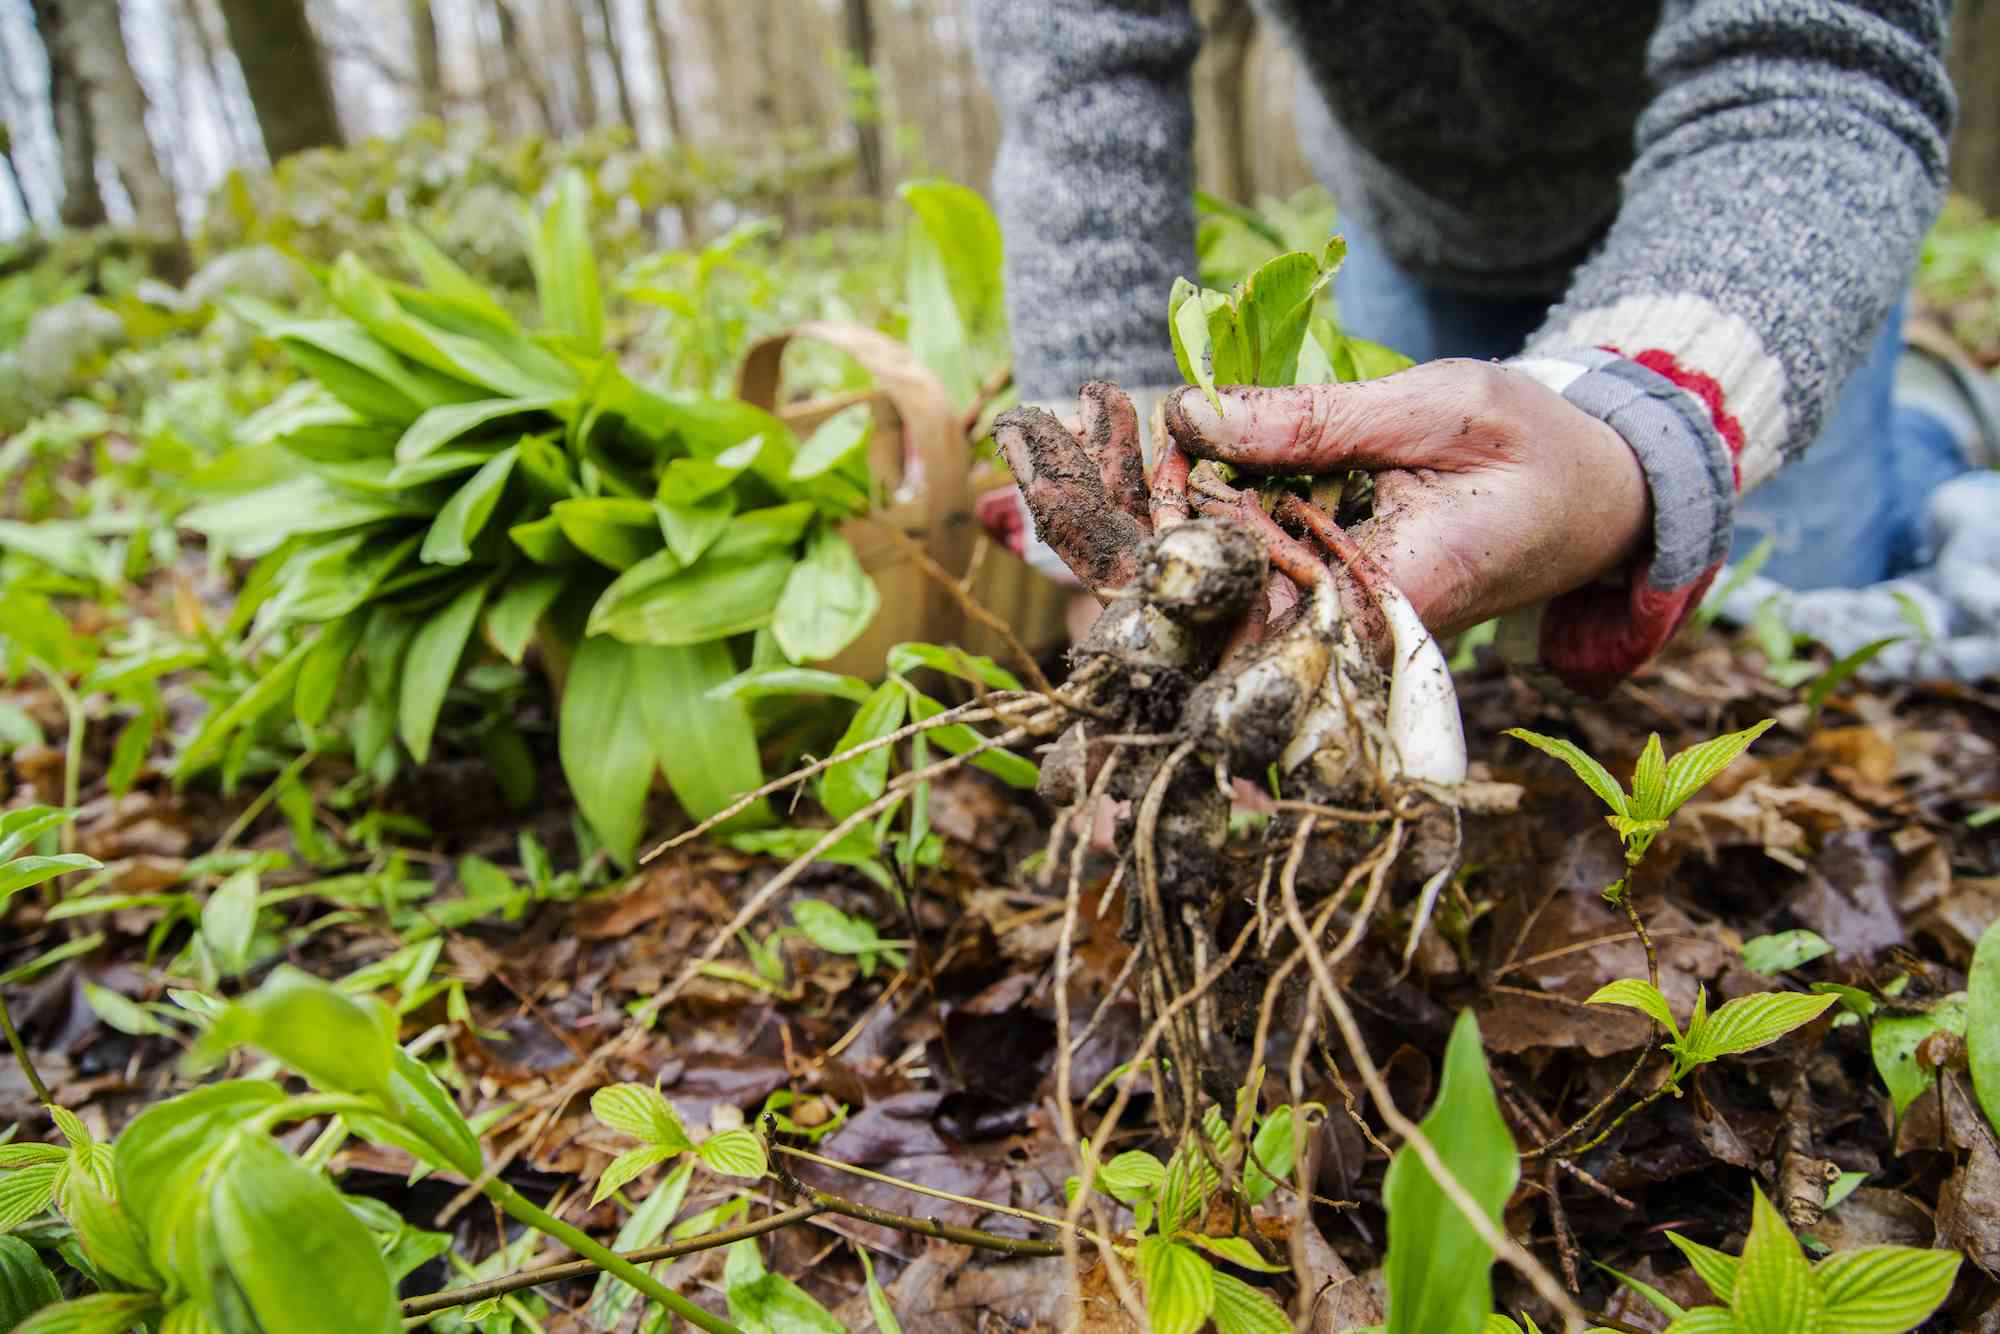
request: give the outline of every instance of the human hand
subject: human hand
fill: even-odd
[[[1223,388],[1220,417],[1200,389],[1182,389],[1167,401],[1167,426],[1183,450],[1255,472],[1314,475],[1360,468],[1375,473],[1375,516],[1351,530],[1361,550],[1406,594],[1431,632],[1442,636],[1579,588],[1621,567],[1644,548],[1652,527],[1650,494],[1637,455],[1618,433],[1529,377],[1480,361],[1441,359],[1370,382],[1289,388]]]
[[[1202,684],[1187,698],[1181,725],[1216,746],[1236,772],[1256,773],[1281,760],[1286,773],[1309,761],[1342,773],[1367,751],[1376,770],[1449,786],[1464,780],[1464,744],[1448,670],[1432,634],[1394,583],[1320,507],[1295,495],[1285,496],[1272,517],[1257,492],[1236,490],[1206,468],[1197,472],[1177,440],[1164,442],[1149,482],[1137,464],[1138,426],[1131,402],[1113,385],[1085,385],[1077,428],[1040,408],[1016,408],[995,419],[994,436],[1018,481],[1038,534],[1085,585],[1114,604],[1077,648],[1086,659]],[[1370,648],[1384,656],[1385,676],[1370,662]]]

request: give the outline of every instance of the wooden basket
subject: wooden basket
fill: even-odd
[[[977,652],[1000,653],[999,637],[966,616],[953,594],[924,572],[883,528],[890,525],[918,543],[937,564],[956,577],[966,570],[975,544],[973,461],[959,412],[942,384],[903,343],[862,325],[811,321],[767,337],[749,348],[739,369],[736,388],[739,398],[774,413],[803,436],[834,414],[857,403],[868,403],[876,420],[868,462],[887,492],[886,506],[845,524],[842,531],[881,593],[881,608],[868,630],[829,664],[828,669],[871,678],[880,674],[889,647],[910,640],[958,644]],[[969,591],[974,599],[1007,622],[1031,651],[1039,652],[1062,643],[1067,592],[1001,547],[991,545]],[[853,357],[876,381],[872,389],[787,404],[781,394],[782,352],[797,337],[833,346]]]

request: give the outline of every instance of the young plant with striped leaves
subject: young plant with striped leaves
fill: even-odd
[[[1618,1277],[1670,1321],[1665,1334],[1794,1334],[1812,1330],[1843,1334],[1906,1334],[1924,1323],[1949,1294],[1964,1256],[1954,1251],[1885,1245],[1836,1252],[1813,1264],[1773,1204],[1753,1184],[1752,1225],[1741,1255],[1735,1257],[1671,1231],[1666,1234],[1718,1302],[1685,1309],[1652,1287]]]
[[[1651,734],[1636,764],[1629,792],[1593,757],[1573,742],[1515,727],[1506,733],[1563,762],[1611,809],[1606,819],[1622,841],[1627,874],[1605,888],[1603,897],[1624,910],[1647,956],[1649,978],[1618,979],[1596,990],[1587,1003],[1625,1006],[1647,1015],[1667,1037],[1664,1047],[1673,1062],[1664,1084],[1619,1115],[1613,1127],[1665,1091],[1680,1095],[1680,1081],[1691,1071],[1718,1058],[1763,1048],[1815,1019],[1836,1001],[1834,996],[1765,991],[1735,998],[1710,1013],[1705,987],[1700,989],[1685,1030],[1680,1027],[1660,986],[1656,952],[1629,895],[1630,877],[1676,812],[1742,754],[1776,720],[1766,719],[1751,727],[1692,745],[1668,760],[1658,733]],[[1583,1133],[1586,1123],[1579,1123],[1542,1147],[1547,1152]],[[1642,1065],[1652,1051],[1650,1044],[1639,1056]]]
[[[1636,764],[1629,793],[1593,756],[1571,741],[1519,728],[1507,729],[1506,733],[1563,762],[1611,811],[1605,818],[1621,839],[1628,874],[1611,883],[1603,893],[1614,904],[1623,902],[1631,871],[1640,864],[1656,838],[1668,828],[1672,817],[1683,805],[1718,776],[1776,721],[1768,718],[1746,729],[1700,742],[1667,759],[1658,733],[1651,734]]]

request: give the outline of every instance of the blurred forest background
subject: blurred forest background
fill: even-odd
[[[0,234],[113,221],[176,234],[200,225],[230,174],[307,150],[402,136],[427,121],[477,125],[493,139],[539,136],[568,141],[594,135],[672,165],[659,187],[664,242],[697,239],[708,206],[763,202],[796,211],[802,186],[855,186],[843,194],[881,197],[896,181],[930,173],[982,185],[997,147],[998,124],[970,50],[965,0],[0,0],[0,95],[7,181],[0,185]],[[1196,71],[1200,185],[1225,199],[1285,197],[1310,183],[1291,128],[1296,68],[1248,0],[1196,0],[1210,37]],[[2000,0],[1959,0],[1952,63],[1964,103],[1955,157],[1959,189],[1992,211],[2000,207]]]
[[[427,119],[484,124],[498,137],[619,135],[680,168],[661,202],[686,204],[836,182],[879,197],[898,180],[931,173],[983,184],[997,145],[997,121],[974,64],[962,0],[0,0],[0,59],[10,181],[0,188],[0,232],[114,220],[162,230],[194,228],[229,175],[304,150],[403,134]],[[1202,0],[1211,38],[1200,69],[1203,186],[1231,199],[1287,194],[1308,183],[1289,128],[1293,70],[1244,0]],[[702,227],[703,219],[671,211],[665,225]]]

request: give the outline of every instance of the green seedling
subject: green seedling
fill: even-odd
[[[1692,1070],[1727,1055],[1740,1054],[1766,1046],[1815,1019],[1836,1002],[1834,996],[1779,992],[1754,993],[1731,1000],[1710,1014],[1705,987],[1700,988],[1685,1032],[1678,1026],[1664,995],[1650,983],[1640,979],[1619,979],[1600,988],[1586,1003],[1616,1005],[1640,1010],[1671,1035],[1664,1048],[1674,1059],[1669,1081],[1678,1097],[1680,1080]]]
[[[712,1169],[725,1175],[758,1180],[768,1172],[768,1160],[764,1145],[755,1132],[742,1127],[719,1131],[697,1142],[692,1139],[676,1109],[655,1086],[627,1083],[599,1089],[591,1099],[592,1114],[604,1125],[641,1141],[638,1147],[624,1151],[601,1173],[592,1202],[599,1202],[648,1169],[690,1153]]]
[[[1215,1107],[1203,1118],[1204,1143],[1184,1142],[1164,1164],[1156,1155],[1137,1150],[1121,1153],[1093,1168],[1090,1189],[1108,1195],[1133,1209],[1137,1246],[1120,1249],[1137,1260],[1150,1327],[1157,1334],[1192,1334],[1212,1320],[1219,1334],[1281,1334],[1292,1326],[1281,1308],[1262,1290],[1218,1266],[1217,1261],[1255,1272],[1283,1272],[1244,1237],[1210,1234],[1205,1226],[1221,1182],[1218,1163],[1237,1167],[1243,1204],[1253,1207],[1267,1198],[1289,1172],[1303,1146],[1309,1118],[1321,1112],[1315,1104],[1299,1109],[1286,1105],[1274,1109],[1256,1123],[1245,1145]],[[1064,1188],[1072,1202],[1083,1188],[1079,1177],[1070,1177]],[[1096,1162],[1087,1139],[1082,1147],[1086,1163]],[[1248,1099],[1258,1080],[1248,1081],[1243,1098]]]
[[[1666,830],[1674,813],[1724,770],[1776,721],[1768,718],[1744,730],[1697,743],[1666,760],[1658,732],[1651,734],[1636,764],[1630,793],[1593,757],[1573,742],[1514,727],[1506,733],[1565,763],[1612,812],[1606,818],[1622,842],[1628,873],[1603,891],[1612,903],[1622,903],[1631,870],[1637,868],[1658,835]]]
[[[1620,1280],[1670,1321],[1666,1334],[1795,1334],[1809,1330],[1838,1331],[1842,1334],[1903,1334],[1921,1325],[1948,1295],[1963,1259],[1957,1252],[1884,1245],[1834,1253],[1814,1265],[1771,1202],[1753,1185],[1752,1226],[1741,1256],[1732,1256],[1670,1231],[1668,1235],[1719,1304],[1683,1308],[1652,1288],[1619,1275]]]

